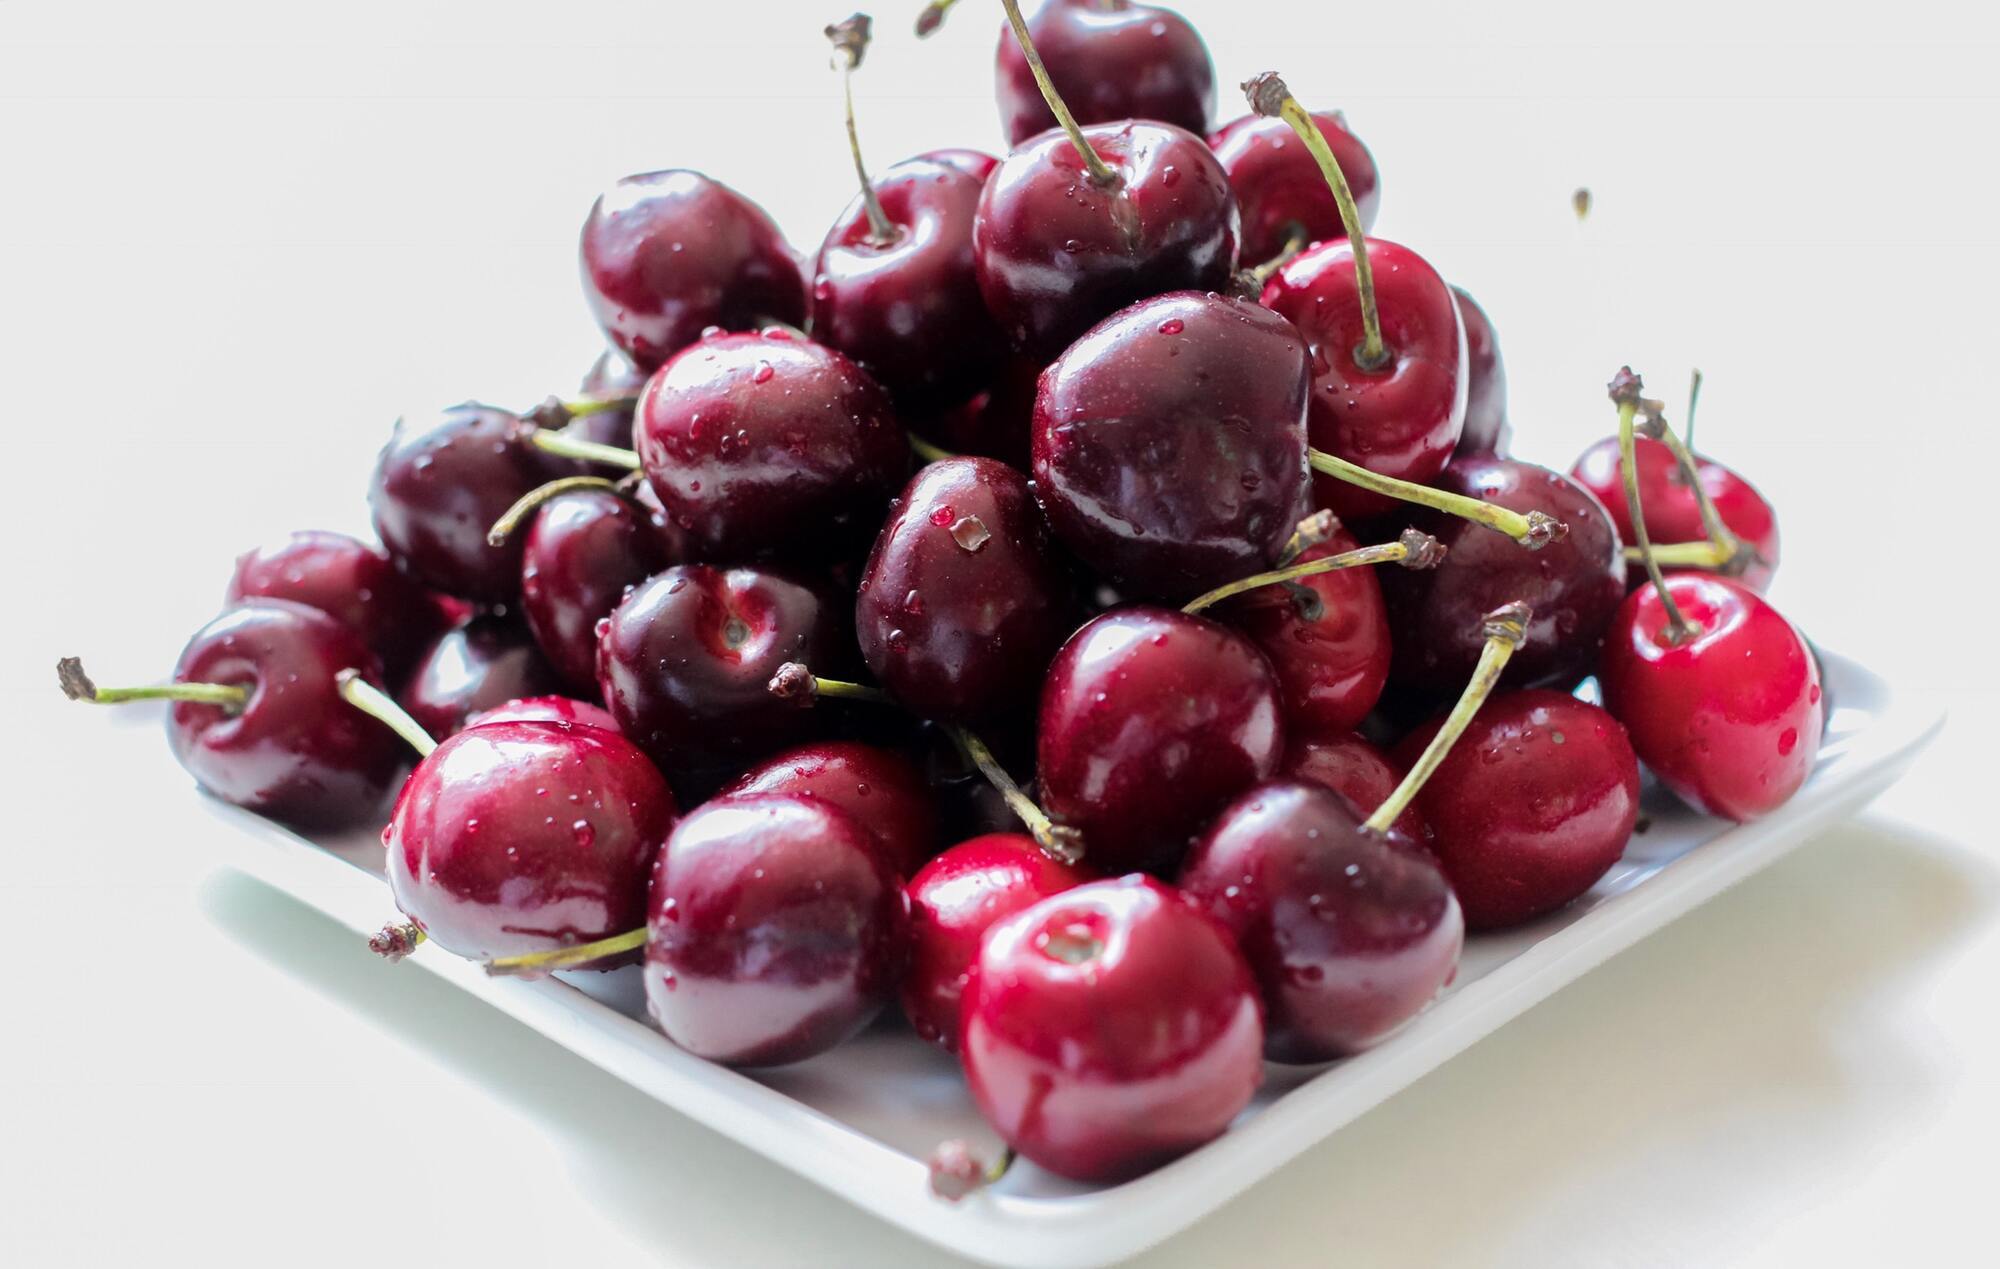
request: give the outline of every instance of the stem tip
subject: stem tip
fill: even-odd
[[[1448,549],[1432,535],[1411,527],[1405,529],[1399,537],[1399,543],[1407,553],[1401,562],[1403,567],[1413,570],[1426,570],[1435,568],[1442,563],[1448,553]]]
[[[1482,620],[1482,632],[1488,640],[1502,640],[1518,647],[1525,639],[1527,626],[1532,619],[1532,609],[1525,601],[1515,600],[1487,613]]]
[[[388,923],[379,931],[368,939],[368,949],[391,963],[399,962],[413,952],[427,937],[422,928],[412,921]]]
[[[85,671],[79,658],[71,656],[59,659],[57,667],[60,686],[68,700],[92,702],[97,701],[97,687]]]
[[[1277,117],[1281,115],[1284,103],[1291,95],[1289,88],[1278,72],[1262,72],[1243,82],[1241,86],[1254,113],[1262,117]]]
[[[788,662],[781,665],[768,684],[768,689],[772,695],[782,700],[792,701],[803,708],[811,706],[817,694],[815,677],[806,665],[796,662]]]
[[[829,24],[824,29],[824,33],[837,54],[844,57],[849,68],[857,68],[861,65],[871,38],[872,21],[868,14],[858,12],[843,20]]]

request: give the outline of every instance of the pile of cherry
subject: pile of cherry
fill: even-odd
[[[380,817],[396,920],[374,942],[393,957],[424,941],[514,974],[641,963],[651,1019],[683,1050],[734,1066],[798,1062],[852,1037],[894,999],[922,1037],[958,1055],[979,1109],[1013,1151],[1069,1177],[1102,1182],[1139,1173],[1222,1133],[1273,1062],[1322,1063],[1376,1044],[1431,1003],[1454,975],[1465,933],[1536,919],[1581,896],[1618,861],[1639,818],[1640,764],[1694,808],[1740,822],[1781,805],[1807,777],[1822,735],[1820,675],[1808,644],[1760,595],[1778,555],[1772,509],[1731,470],[1693,453],[1628,370],[1611,381],[1619,428],[1564,474],[1510,456],[1501,361],[1486,314],[1409,248],[1365,235],[1379,198],[1376,165],[1339,114],[1307,114],[1274,74],[1245,84],[1253,112],[1208,134],[1215,75],[1200,37],[1175,13],[1121,0],[1049,0],[1028,20],[1005,0],[998,89],[1012,153],[935,152],[898,164],[863,188],[806,267],[755,203],[691,170],[627,177],[595,203],[581,233],[583,286],[611,345],[576,397],[520,413],[473,403],[398,422],[369,483],[378,546],[306,531],[239,559],[223,614],[193,636],[166,686],[101,690],[69,659],[62,686],[79,700],[169,699],[172,751],[210,794],[291,824],[322,830]],[[932,1161],[938,1192],[957,1196],[994,1173],[953,1142]],[[865,16],[828,28],[844,75],[863,60]]]

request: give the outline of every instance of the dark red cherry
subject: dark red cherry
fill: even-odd
[[[1488,315],[1472,296],[1461,287],[1452,286],[1466,334],[1468,383],[1466,416],[1458,447],[1458,453],[1507,455],[1512,439],[1512,427],[1507,418],[1505,370],[1495,332]]]
[[[620,350],[613,348],[605,351],[593,363],[580,384],[580,392],[584,398],[634,397],[643,389],[648,373],[639,368]],[[588,441],[629,449],[633,444],[634,406],[628,406],[581,415],[563,429]]]
[[[1382,804],[1399,785],[1404,775],[1380,749],[1358,734],[1292,737],[1279,772],[1285,778],[1317,784],[1340,794],[1360,810],[1370,811]],[[1395,819],[1394,830],[1404,838],[1428,847],[1431,833],[1414,801]]]
[[[474,714],[466,720],[465,728],[503,722],[543,722],[566,726],[592,726],[615,732],[619,730],[616,720],[600,706],[586,701],[560,696],[545,695],[516,699]]]
[[[714,800],[685,817],[658,856],[651,887],[644,978],[648,1012],[668,1038],[695,1055],[731,1065],[768,1066],[802,1060],[833,1047],[868,1024],[894,991],[906,953],[906,914],[900,884],[866,829],[849,813],[814,798],[767,795]]]
[[[919,158],[895,165],[874,182],[874,193],[894,232],[886,240],[876,237],[864,199],[857,197],[834,224],[814,261],[811,314],[814,338],[848,355],[887,389],[900,408],[919,412],[944,408],[964,401],[991,380],[1005,355],[1004,341],[980,294],[974,268],[972,226],[986,178],[944,163]]]
[[[1363,368],[1358,357],[1364,341],[1361,298],[1356,286],[1353,245],[1344,240],[1320,244],[1286,265],[1264,288],[1263,303],[1295,324],[1311,347],[1313,379],[1307,434],[1314,447],[1382,475],[1422,484],[1432,484],[1460,442],[1469,385],[1465,336],[1454,294],[1430,265],[1410,249],[1373,237],[1366,239],[1387,360],[1379,368]],[[1402,512],[1392,499],[1321,474],[1315,481],[1317,503],[1345,518],[1361,520]]]
[[[1057,558],[1025,474],[994,459],[958,457],[930,464],[920,470],[896,501],[869,558],[859,588],[855,620],[861,651],[876,679],[905,706],[926,717],[966,723],[1030,709],[1048,662],[1079,620],[1071,576]]]
[[[1475,931],[1517,924],[1560,908],[1588,890],[1618,861],[1633,831],[1639,807],[1639,768],[1624,727],[1605,710],[1560,692],[1526,689],[1490,697],[1418,795],[1416,803],[1433,831],[1433,847],[1463,906],[1467,926]],[[1413,762],[1439,728],[1435,721],[1415,731],[1395,750],[1398,761]]]
[[[1038,735],[1038,779],[1042,805],[1054,819],[1082,831],[1086,861],[1106,873],[1135,869],[1171,869],[1206,822],[1241,792],[1274,774],[1284,750],[1284,733],[1277,681],[1266,658],[1244,636],[1207,620],[1173,610],[1136,606],[1110,611],[1087,624],[1066,643],[1049,669],[1042,696]]]
[[[1338,207],[1314,158],[1284,120],[1251,114],[1228,123],[1208,138],[1235,192],[1242,219],[1241,259],[1250,264],[1262,264],[1300,246],[1343,239],[1345,232]],[[1340,112],[1316,112],[1311,116],[1338,162],[1353,195],[1364,234],[1375,222],[1380,200],[1378,168],[1366,147],[1348,128]]]
[[[473,714],[523,698],[559,693],[562,683],[524,626],[512,618],[487,614],[443,634],[422,657],[397,694],[397,701],[433,738],[441,739],[461,730]]]
[[[573,690],[594,691],[596,684],[597,625],[615,609],[629,590],[680,559],[678,534],[663,517],[637,508],[626,499],[606,490],[579,490],[554,497],[536,512],[526,531],[522,557],[521,614],[549,662]]]
[[[1767,589],[1779,559],[1779,532],[1774,509],[1753,485],[1725,465],[1697,455],[1697,476],[1724,524],[1756,554],[1737,581],[1760,594]],[[1643,436],[1635,439],[1635,466],[1649,534],[1654,546],[1706,540],[1707,535],[1698,500],[1667,444]],[[1619,444],[1615,435],[1593,444],[1571,468],[1571,478],[1600,498],[1625,542],[1635,540],[1619,468]],[[1643,566],[1635,563],[1628,569],[1628,584],[1637,586],[1646,578]]]
[[[910,913],[911,955],[901,994],[904,1012],[920,1036],[955,1053],[959,1041],[962,996],[985,932],[999,921],[1050,896],[1084,883],[1090,874],[1049,857],[1027,834],[995,833],[973,838],[945,850],[916,873],[904,887]]]
[[[383,550],[343,534],[324,531],[302,531],[239,556],[225,595],[231,605],[255,598],[291,600],[323,611],[346,624],[377,654],[391,680],[403,673],[450,622],[437,597],[397,569]]]
[[[1073,887],[1009,917],[989,929],[963,997],[960,1054],[975,1104],[1009,1146],[1040,1166],[1081,1182],[1115,1182],[1144,1172],[1219,1136],[1261,1084],[1263,1037],[1257,989],[1242,955],[1222,928],[1181,894],[1146,877],[1130,876]]]
[[[1395,637],[1392,681],[1432,700],[1454,697],[1476,665],[1485,642],[1480,634],[1480,616],[1505,603],[1520,599],[1534,610],[1525,641],[1509,663],[1503,685],[1570,685],[1594,668],[1607,626],[1625,593],[1621,539],[1604,506],[1584,488],[1554,471],[1517,460],[1469,454],[1455,459],[1432,482],[1436,487],[1488,501],[1519,512],[1542,511],[1567,526],[1567,534],[1536,551],[1526,550],[1499,532],[1428,509],[1412,508],[1409,521],[1438,538],[1449,554],[1432,570],[1389,569],[1379,576]]]
[[[497,722],[467,729],[445,740],[417,766],[400,795],[384,837],[388,880],[399,909],[444,949],[473,960],[522,955],[589,942],[628,930],[643,921],[649,868],[674,822],[677,807],[665,781],[634,745],[612,731],[539,722]]]
[[[1214,586],[1268,568],[1309,508],[1304,419],[1310,372],[1305,346],[1290,324],[1248,301],[1181,291],[1135,304],[1101,323],[1076,343],[1042,376],[1033,419],[1033,464],[1038,496],[1056,533],[1079,557],[1131,595],[1183,600]]]
[[[1203,40],[1188,21],[1175,11],[1128,0],[1049,0],[1029,14],[1027,27],[1055,88],[1079,122],[1087,125],[1127,120],[1149,120],[1170,124],[1200,135],[1207,130],[1215,99],[1215,69]],[[996,58],[996,87],[1002,126],[1011,147],[1058,125],[1010,28],[1002,26]]]
[[[693,171],[670,170],[626,177],[596,201],[581,231],[580,260],[586,299],[611,341],[643,369],[655,368],[712,327],[744,331],[771,321],[801,326],[807,311],[805,283],[797,259],[766,212],[731,188]]]
[[[1016,347],[1033,356],[1050,359],[1097,322],[1134,301],[1176,289],[1225,290],[1237,263],[1238,216],[1226,175],[1201,138],[1167,125],[1130,122],[1083,129],[1083,135],[1115,179],[1099,185],[1067,135],[1052,131],[1014,149],[986,183],[973,231],[978,282],[989,308]]]
[[[925,152],[917,158],[945,164],[973,176],[983,184],[999,165],[999,159],[982,151],[966,148],[948,147]]]
[[[624,733],[632,737],[672,774],[699,772],[770,752],[809,733],[815,713],[772,694],[769,680],[789,661],[824,667],[834,650],[837,622],[825,599],[811,587],[768,572],[689,565],[670,568],[634,590],[611,615],[599,638],[598,682],[605,701]]]
[[[1687,803],[1706,813],[1743,822],[1755,819],[1783,804],[1805,782],[1815,763],[1823,734],[1822,687],[1818,666],[1804,638],[1786,618],[1749,588],[1723,578],[1681,573],[1666,579],[1667,589],[1693,630],[1684,640],[1673,640],[1658,592],[1650,583],[1631,593],[1613,620],[1600,671],[1607,706],[1630,731],[1632,746],[1657,777]]]
[[[1322,1062],[1356,1053],[1381,1041],[1432,1002],[1456,972],[1466,921],[1442,871],[1413,840],[1364,829],[1365,812],[1326,787],[1299,781],[1279,781],[1250,790],[1224,811],[1194,847],[1179,873],[1179,885],[1196,903],[1230,930],[1253,970],[1264,997],[1267,1057],[1284,1063]]]
[[[796,557],[829,554],[872,533],[886,504],[909,470],[909,449],[885,392],[849,358],[823,345],[775,330],[711,337],[683,350],[651,378],[638,406],[637,448],[649,482],[673,523],[685,530],[703,557],[735,562],[775,553]]]
[[[908,877],[937,851],[940,829],[935,797],[912,761],[897,752],[856,741],[824,741],[787,750],[750,768],[716,796],[725,797],[772,794],[816,798],[846,811],[876,839],[883,856],[898,876]]]

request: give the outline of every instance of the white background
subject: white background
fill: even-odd
[[[479,1264],[937,1265],[939,1255],[643,1098],[426,975],[389,971],[333,926],[210,863],[214,821],[196,806],[150,715],[119,720],[62,703],[48,666],[81,652],[105,681],[156,677],[214,607],[235,552],[297,526],[361,529],[369,460],[399,410],[476,396],[524,404],[573,383],[598,346],[575,284],[574,233],[596,189],[629,170],[697,166],[758,197],[808,250],[851,193],[836,93],[818,27],[844,12],[819,3],[0,0],[0,382],[6,430],[0,911],[8,962],[0,1038],[0,1263]],[[1992,860],[1993,564],[1996,296],[1994,32],[1961,3],[1352,3],[1186,0],[1227,82],[1280,68],[1310,104],[1343,106],[1383,167],[1382,233],[1415,246],[1487,305],[1505,348],[1520,452],[1561,467],[1613,422],[1600,385],[1625,360],[1676,402],[1692,364],[1709,373],[1700,442],[1755,478],[1780,509],[1787,545],[1774,599],[1819,639],[1953,705],[1945,741],[1873,811],[1588,977],[1153,1254],[1148,1263],[1570,1265],[1967,1263],[1990,1254],[1992,1135],[2000,1123],[2000,880]],[[864,141],[877,167],[930,146],[999,144],[988,71],[998,5],[967,0],[937,40],[918,46],[909,0],[879,11],[879,41],[857,83]],[[1586,224],[1568,210],[1578,184],[1597,194]]]

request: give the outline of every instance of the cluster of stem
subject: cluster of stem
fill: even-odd
[[[1664,637],[1670,645],[1679,645],[1691,635],[1691,628],[1666,586],[1660,563],[1652,549],[1637,476],[1635,423],[1644,383],[1627,365],[1621,368],[1608,385],[1608,392],[1619,412],[1620,469],[1628,514],[1640,556],[1668,619]]]
[[[1700,478],[1699,461],[1691,446],[1695,414],[1703,379],[1698,368],[1692,372],[1685,435],[1677,434],[1665,418],[1663,403],[1640,396],[1636,407],[1635,432],[1665,445],[1676,462],[1675,481],[1687,487],[1694,498],[1703,524],[1704,538],[1694,542],[1663,544],[1649,547],[1652,560],[1664,567],[1694,568],[1738,577],[1761,558],[1755,548],[1729,528]],[[1626,549],[1627,561],[1644,565],[1648,553],[1637,545]]]

